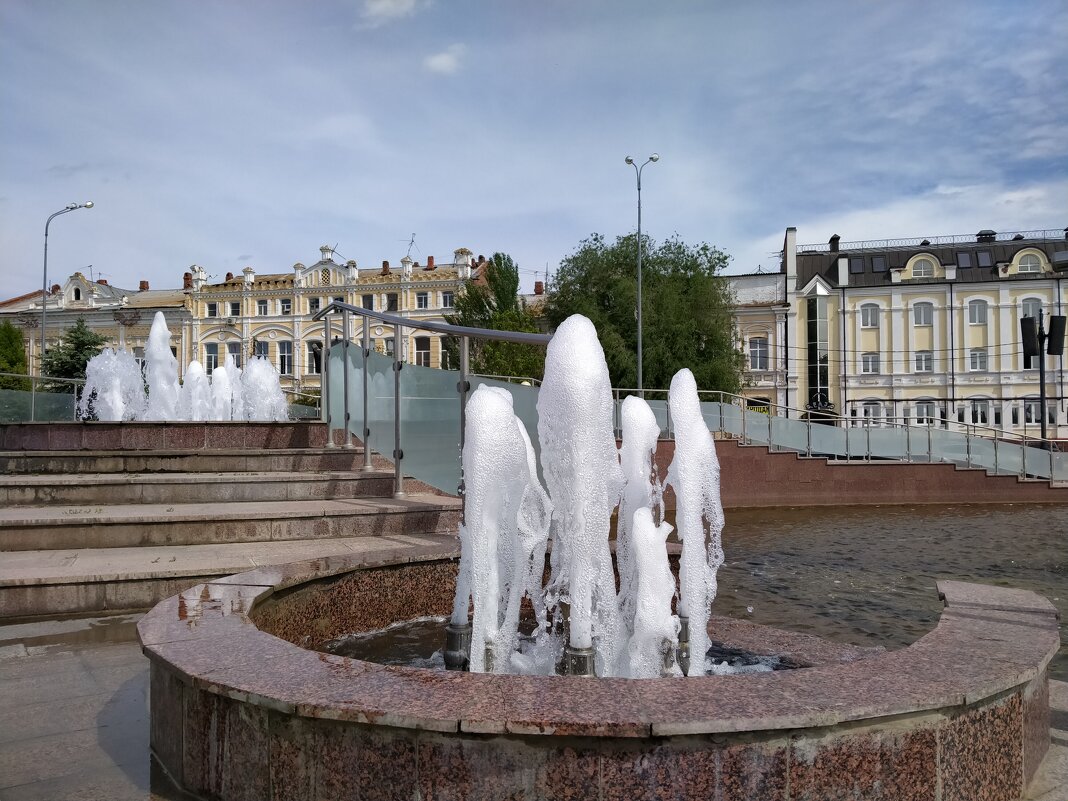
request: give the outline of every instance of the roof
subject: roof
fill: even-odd
[[[924,244],[926,240],[900,245],[904,240],[888,240],[880,242],[840,243],[838,251],[832,251],[825,244],[821,250],[812,250],[807,246],[797,246],[797,289],[803,289],[817,274],[831,286],[838,286],[838,259],[843,256],[863,261],[863,272],[854,272],[850,269],[848,287],[883,287],[892,285],[891,271],[905,266],[910,259],[920,254],[932,255],[942,265],[957,265],[957,253],[973,253],[970,267],[957,267],[955,283],[974,283],[995,280],[1035,280],[1030,274],[1002,276],[997,266],[1011,262],[1020,249],[1031,248],[1042,251],[1051,262],[1054,253],[1068,251],[1068,240],[1044,235],[1031,238],[1027,237],[989,241],[958,241],[936,244]],[[976,254],[982,251],[989,252],[991,256],[991,266],[979,268]],[[924,283],[943,283],[945,278],[912,279],[908,285]]]
[[[184,306],[186,298],[187,291],[180,289],[163,289],[161,290],[148,290],[130,293],[127,297],[129,302],[125,305],[129,308],[152,308],[168,306]]]

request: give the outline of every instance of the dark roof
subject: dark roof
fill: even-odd
[[[1068,240],[1047,238],[1022,239],[925,245],[893,246],[888,242],[885,246],[863,247],[851,247],[845,242],[839,251],[831,252],[825,249],[818,251],[797,250],[797,289],[803,289],[817,274],[832,286],[838,287],[838,259],[843,256],[863,259],[863,272],[849,272],[849,287],[882,287],[891,285],[891,270],[904,267],[911,258],[922,253],[931,255],[944,265],[957,265],[957,254],[963,252],[970,253],[971,267],[958,267],[955,283],[971,283],[997,280],[1033,280],[1041,276],[1029,274],[1000,277],[998,265],[1010,262],[1021,249],[1028,248],[1039,249],[1052,262],[1054,253],[1068,251]],[[977,255],[981,250],[991,253],[991,267],[979,267]],[[943,278],[909,280],[908,285],[945,282]],[[873,270],[873,262],[877,256],[885,261],[886,269],[882,271]],[[1058,277],[1068,273],[1054,273]]]

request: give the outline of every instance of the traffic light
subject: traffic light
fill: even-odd
[[[1047,353],[1051,355],[1062,355],[1064,351],[1066,320],[1066,316],[1051,316],[1049,323],[1049,331],[1047,337]]]

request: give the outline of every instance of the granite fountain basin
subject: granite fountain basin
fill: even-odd
[[[154,757],[179,786],[200,797],[216,799],[355,798],[577,798],[828,799],[1020,799],[1049,746],[1048,663],[1059,646],[1056,610],[1045,598],[1023,590],[947,581],[936,588],[945,605],[937,626],[911,646],[893,651],[853,647],[744,622],[713,618],[709,632],[727,645],[788,657],[799,669],[754,674],[642,680],[457,673],[368,663],[311,649],[341,634],[374,630],[401,620],[450,612],[455,585],[459,547],[412,542],[369,558],[358,554],[253,570],[192,588],[159,604],[141,620],[137,632],[151,664],[151,744]]]

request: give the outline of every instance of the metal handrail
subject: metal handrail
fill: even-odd
[[[460,379],[457,385],[460,404],[460,448],[463,449],[467,398],[470,391],[469,344],[471,338],[547,346],[551,335],[476,328],[411,318],[385,312],[379,312],[339,301],[333,301],[312,316],[312,321],[324,321],[324,341],[327,353],[323,363],[323,415],[327,424],[327,448],[334,447],[331,408],[328,352],[331,342],[331,314],[341,313],[344,384],[344,447],[352,449],[349,403],[349,314],[355,314],[362,318],[362,356],[365,367],[362,372],[364,471],[373,469],[369,444],[370,432],[368,416],[368,372],[366,365],[370,352],[370,321],[375,320],[394,328],[393,368],[394,376],[394,498],[404,498],[402,462],[403,458],[401,408],[401,341],[403,329],[425,330],[457,337],[460,341]],[[458,491],[461,497],[465,494],[462,475]]]
[[[0,372],[0,377],[10,377],[31,382],[30,393],[30,422],[35,422],[36,414],[36,397],[38,390],[37,385],[41,383],[52,384],[73,384],[72,394],[77,398],[80,387],[85,385],[85,379],[71,379],[32,374],[20,374]],[[75,405],[73,420],[78,420],[77,404]]]

